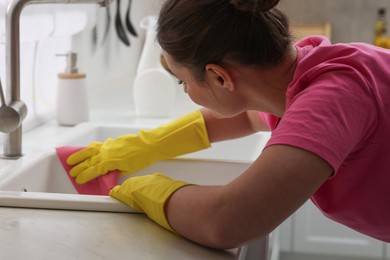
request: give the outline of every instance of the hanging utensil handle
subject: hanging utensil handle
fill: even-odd
[[[1,82],[1,78],[0,80],[0,104],[1,102],[0,106],[6,106],[5,96],[3,90],[3,88]]]
[[[109,6],[106,6],[106,22],[104,34],[102,44],[103,45],[108,37],[109,32],[111,23],[111,12]]]
[[[138,35],[132,23],[131,22],[131,17],[130,19],[131,12],[130,14],[131,10],[132,0],[129,0],[127,9],[126,14],[126,26],[128,30],[133,36],[137,37]]]
[[[122,23],[121,18],[121,4],[120,0],[117,0],[117,8],[115,20],[115,25],[118,36],[120,39],[125,45],[130,46],[130,42],[127,36]]]

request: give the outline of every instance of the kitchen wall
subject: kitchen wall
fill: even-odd
[[[375,21],[378,8],[383,7],[387,8],[388,12],[387,18],[390,18],[390,1],[384,0],[281,0],[280,7],[283,10],[287,13],[290,19],[290,23],[301,24],[313,24],[324,23],[329,21],[332,25],[332,42],[347,42],[358,41],[372,43],[374,22]]]
[[[137,37],[132,36],[127,32],[130,42],[130,46],[125,46],[119,39],[115,27],[115,21],[117,0],[110,5],[111,20],[108,38],[104,44],[94,43],[93,38],[93,27],[97,25],[97,32],[104,32],[106,14],[104,8],[97,8],[96,12],[92,14],[91,20],[93,25],[83,32],[73,36],[72,49],[79,53],[80,67],[84,69],[88,76],[88,83],[90,88],[102,86],[114,79],[119,79],[125,77],[133,77],[142,49],[145,36],[145,31],[139,25],[142,18],[149,15],[157,15],[161,5],[161,0],[134,0],[131,6],[131,20],[139,36]],[[128,1],[121,1],[121,17],[124,27],[126,9],[128,5]],[[96,22],[99,18],[105,21],[102,23]]]
[[[117,110],[115,103],[126,103],[125,107],[127,111],[123,111],[123,113],[134,113],[135,109],[133,100],[132,89],[132,84],[136,74],[136,69],[139,61],[146,35],[146,30],[140,27],[140,23],[143,18],[150,15],[157,16],[159,12],[161,5],[164,0],[134,0],[132,3],[131,20],[139,35],[138,37],[131,36],[127,33],[130,40],[130,47],[125,46],[119,39],[115,30],[114,21],[116,13],[116,0],[111,6],[111,17],[112,21],[109,34],[109,39],[105,44],[96,46],[92,39],[93,27],[91,27],[73,37],[72,49],[79,53],[80,67],[88,74],[88,86],[92,103],[90,104],[92,109],[99,110],[99,114],[104,113],[112,113],[112,110]],[[174,116],[180,116],[199,107],[192,102],[188,96],[179,86],[176,91],[176,100]],[[122,21],[124,21],[125,13],[127,7],[128,1],[121,1],[121,5]],[[105,94],[111,91],[110,98]],[[93,19],[99,19],[99,14]]]
[[[21,98],[27,105],[29,111],[24,125],[26,129],[33,127],[52,118],[54,113],[57,73],[63,70],[65,66],[65,59],[56,57],[56,54],[67,52],[72,49],[72,36],[84,30],[88,25],[88,14],[92,5],[78,5],[75,9],[75,5],[48,5],[42,4],[26,6],[22,11],[20,19],[20,74]],[[6,76],[5,29],[5,19],[7,6],[10,0],[0,0],[0,75],[4,91],[5,91],[7,83]]]
[[[103,44],[93,45],[92,31],[97,24],[102,28],[105,24],[97,23],[97,18],[105,13],[104,9],[92,4],[51,4],[29,5],[24,8],[21,15],[20,28],[21,41],[20,46],[20,68],[21,98],[27,105],[29,111],[26,119],[23,124],[24,131],[55,118],[56,98],[57,74],[64,71],[66,58],[56,57],[56,54],[63,53],[70,51],[78,53],[78,65],[80,72],[87,73],[87,83],[89,91],[93,93],[104,87],[123,81],[131,87],[131,80],[134,74],[142,48],[145,32],[138,27],[141,18],[147,15],[157,15],[161,1],[149,0],[144,1],[134,0],[132,7],[131,18],[139,33],[139,38],[131,38],[131,48],[127,47],[120,43],[116,35],[114,23],[115,19],[116,1],[110,6],[111,21],[108,41]],[[0,76],[4,91],[6,87],[6,81],[5,24],[6,10],[10,0],[0,0]],[[123,23],[128,1],[122,1],[122,17]],[[3,133],[0,133],[0,145],[2,142]]]

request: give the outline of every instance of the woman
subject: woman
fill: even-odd
[[[269,233],[310,198],[325,215],[334,220],[372,237],[390,242],[390,198],[388,190],[390,183],[390,139],[387,135],[390,131],[390,77],[387,71],[390,64],[390,51],[359,43],[331,45],[327,38],[317,36],[309,37],[293,45],[285,15],[276,9],[279,0],[197,0],[167,0],[159,16],[157,37],[170,70],[177,77],[192,100],[205,108],[151,131],[143,131],[138,135],[127,135],[99,144],[94,144],[69,158],[68,163],[75,165],[71,173],[80,184],[115,168],[125,172],[133,172],[156,161],[205,148],[213,142],[244,136],[265,129],[272,130],[272,136],[258,159],[235,180],[224,186],[197,186],[170,179],[160,174],[132,178],[111,190],[111,195],[132,207],[140,209],[162,226],[198,243],[215,248],[235,247]]]

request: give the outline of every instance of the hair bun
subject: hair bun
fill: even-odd
[[[237,10],[243,12],[256,12],[254,11],[266,12],[273,8],[278,4],[280,0],[230,0],[230,3],[234,5]]]

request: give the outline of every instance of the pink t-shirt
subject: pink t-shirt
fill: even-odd
[[[333,167],[335,173],[310,198],[326,216],[353,229],[370,236],[390,243],[390,51],[360,43],[332,45],[327,38],[317,36],[304,39],[296,44],[298,52],[298,61],[294,78],[287,90],[286,112],[280,120],[274,116],[262,113],[261,117],[269,124],[272,134],[267,146],[278,144],[290,145],[307,150],[321,157]]]

